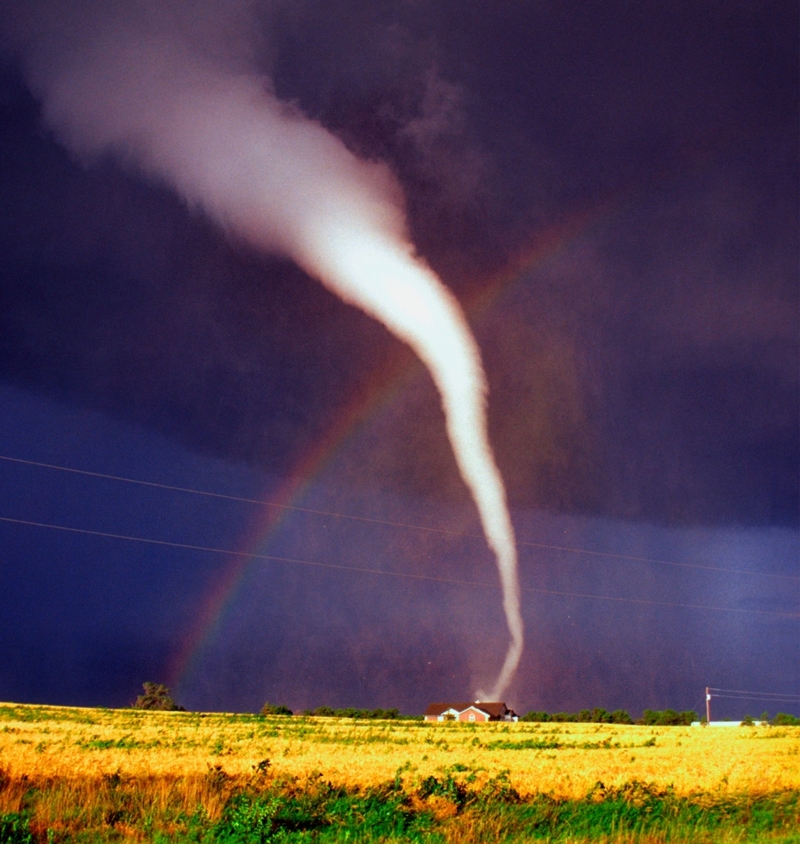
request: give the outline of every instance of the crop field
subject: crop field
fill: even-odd
[[[0,843],[30,841],[341,841],[494,841],[498,840],[607,841],[800,841],[800,728],[763,726],[727,728],[655,727],[601,724],[477,724],[213,714],[67,708],[0,704]]]

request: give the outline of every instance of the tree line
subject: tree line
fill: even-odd
[[[627,711],[621,709],[610,712],[601,708],[595,708],[591,710],[585,708],[576,713],[559,712],[553,713],[542,711],[530,711],[521,717],[520,721],[531,722],[560,722],[633,724],[633,720]]]
[[[672,726],[689,725],[698,719],[697,713],[693,711],[678,711],[671,709],[659,710],[645,709],[642,718],[634,720],[627,710],[619,709],[610,712],[603,708],[582,709],[576,713],[559,712],[551,713],[540,711],[530,711],[519,720],[529,722],[601,723],[614,724],[635,724],[651,726]]]
[[[396,708],[385,709],[381,708],[371,709],[363,709],[350,707],[338,709],[325,706],[321,706],[314,709],[304,709],[296,714],[308,717],[339,717],[346,718],[392,720],[398,719],[407,720],[419,720],[423,716],[404,715]],[[260,710],[260,715],[290,715],[295,714],[287,707],[283,705],[274,705],[268,702]]]
[[[700,719],[695,711],[678,711],[671,709],[657,710],[645,709],[641,719],[634,720],[627,710],[619,709],[610,712],[603,708],[583,709],[576,713],[561,712],[551,713],[533,710],[520,717],[523,722],[634,724],[650,726],[687,726]],[[331,717],[390,720],[422,720],[422,715],[402,715],[397,708],[384,709],[336,708],[321,706],[314,709],[305,709],[295,714],[310,717]],[[131,708],[164,711],[186,711],[184,707],[176,703],[165,685],[145,681],[143,685],[144,692],[131,704]],[[779,726],[800,726],[800,718],[787,713],[778,713],[770,720],[766,712],[759,717],[761,722]],[[285,705],[266,702],[258,713],[262,716],[291,716],[296,713]],[[756,721],[749,715],[741,719],[744,725],[753,725]]]

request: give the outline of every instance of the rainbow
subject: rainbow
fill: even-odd
[[[234,603],[239,589],[255,559],[246,555],[261,553],[293,508],[300,506],[305,494],[345,445],[367,421],[386,408],[411,380],[422,372],[422,366],[408,350],[400,349],[388,367],[383,367],[360,387],[326,432],[295,466],[278,490],[270,496],[271,502],[256,518],[239,553],[228,558],[220,575],[200,603],[195,620],[173,657],[167,673],[170,685],[179,694],[188,683],[204,649],[215,637],[223,625],[226,613]],[[589,211],[574,215],[567,221],[545,230],[499,273],[490,279],[466,304],[466,310],[472,322],[479,320],[518,279],[562,251],[610,212],[610,203],[605,203]]]
[[[173,658],[167,673],[172,687],[178,690],[186,683],[205,645],[212,640],[220,627],[226,611],[234,602],[238,588],[255,560],[250,555],[264,548],[295,507],[299,506],[308,489],[332,461],[350,437],[358,430],[362,423],[385,407],[411,378],[417,361],[408,353],[397,355],[389,365],[390,373],[388,378],[384,369],[382,379],[376,373],[361,386],[325,433],[293,468],[290,474],[270,496],[271,502],[258,514],[249,531],[249,536],[242,544],[243,554],[230,555],[220,575],[201,601],[195,620]]]

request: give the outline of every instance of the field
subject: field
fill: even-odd
[[[800,727],[748,727],[726,728],[654,727],[595,724],[426,724],[419,722],[38,707],[6,704],[0,712],[0,843],[42,840],[283,841],[386,840],[457,841],[538,840],[567,841],[800,841],[800,736]]]

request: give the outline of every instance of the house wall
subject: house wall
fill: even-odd
[[[489,720],[487,715],[479,710],[473,708],[469,708],[458,714],[458,720],[464,722],[472,721],[477,722],[485,722]],[[470,718],[471,715],[475,717]]]
[[[453,709],[449,709],[437,715],[425,715],[425,721],[440,722],[452,720],[457,720],[459,713]]]

